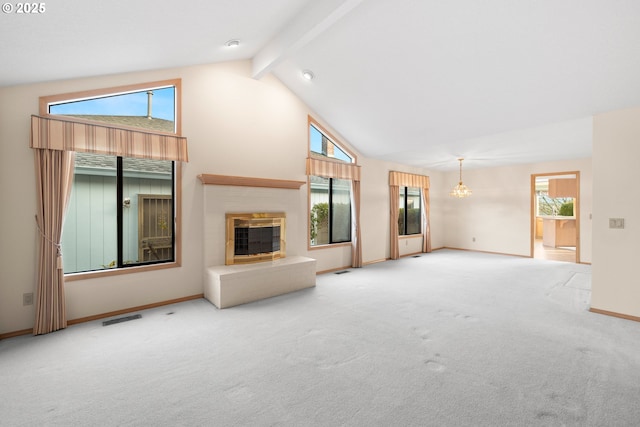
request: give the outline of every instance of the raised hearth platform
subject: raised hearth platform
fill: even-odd
[[[226,308],[267,298],[315,286],[316,282],[316,259],[300,256],[292,256],[272,261],[241,265],[212,266],[207,269],[207,276],[205,281],[204,292],[205,298],[219,308]]]

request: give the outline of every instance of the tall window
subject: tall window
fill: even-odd
[[[421,189],[414,187],[404,187],[400,187],[399,204],[398,227],[398,234],[401,235],[421,234]]]
[[[65,274],[170,262],[176,260],[175,245],[176,201],[175,162],[168,160],[157,160],[85,153],[76,153],[74,179],[71,196],[63,231],[62,245]],[[49,104],[49,114],[73,116],[81,119],[168,133],[176,133],[176,87],[163,87],[139,89],[123,93],[113,93],[77,100],[66,100]]]
[[[309,175],[310,208],[310,245],[315,246],[347,242],[351,242],[351,180],[335,177],[330,171],[323,176]],[[310,121],[309,126],[309,149],[311,158],[323,161],[330,165],[342,163],[354,164],[354,157],[330,138],[317,123]]]
[[[311,176],[310,181],[311,190],[310,207],[310,214],[311,230],[310,241],[312,246],[346,242],[351,241],[351,203],[350,188],[351,184],[349,180]]]

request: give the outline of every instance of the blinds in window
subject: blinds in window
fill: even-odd
[[[32,115],[31,120],[31,148],[54,150],[82,152],[159,160],[188,161],[187,138],[169,134],[146,132],[141,130],[129,129],[57,118],[51,116],[47,117]]]

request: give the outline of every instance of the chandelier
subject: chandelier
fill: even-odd
[[[469,196],[473,193],[467,186],[463,184],[462,177],[462,164],[463,158],[459,158],[458,160],[460,164],[459,181],[458,185],[453,188],[449,194],[450,196],[458,198],[464,198]]]

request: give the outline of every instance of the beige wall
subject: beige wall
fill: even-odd
[[[591,196],[592,182],[591,159],[576,160],[530,164],[493,168],[463,170],[463,181],[474,192],[471,197],[464,199],[447,198],[443,205],[445,218],[444,227],[446,231],[445,247],[493,252],[524,256],[531,256],[531,174],[538,174],[571,171],[580,171],[580,195],[581,243],[580,248],[581,262],[591,263],[591,222],[592,203]],[[458,172],[452,172],[447,175],[447,181],[452,189],[458,180]]]
[[[390,246],[389,242],[390,230],[389,214],[390,210],[389,171],[401,171],[409,173],[429,175],[431,189],[430,193],[432,210],[430,216],[432,236],[432,248],[439,248],[443,246],[443,226],[441,204],[439,195],[442,184],[442,172],[428,172],[421,169],[373,159],[362,159],[362,180],[361,189],[362,197],[361,216],[362,229],[366,234],[363,238],[363,259],[366,263],[388,259],[390,255]],[[421,251],[422,238],[402,238],[399,247],[401,256]]]
[[[250,77],[250,61],[235,62],[0,88],[0,192],[3,200],[0,226],[2,253],[0,259],[0,334],[32,328],[35,308],[22,305],[22,293],[34,292],[36,255],[35,200],[33,155],[29,147],[30,114],[38,114],[38,98],[42,96],[176,78],[182,78],[183,134],[188,138],[190,162],[183,166],[182,220],[183,238],[182,268],[67,282],[66,289],[68,320],[203,293],[203,268],[210,263],[219,263],[225,237],[213,218],[227,209],[259,209],[254,203],[263,198],[265,209],[286,211],[289,219],[287,228],[288,254],[310,256],[317,259],[318,271],[350,266],[351,252],[349,246],[308,251],[306,243],[307,223],[307,186],[286,196],[284,200],[272,193],[253,189],[204,187],[196,177],[200,173],[246,176],[306,181],[305,160],[307,153],[307,115],[311,114],[336,136],[341,137],[276,79],[268,76],[258,82]],[[387,258],[389,251],[388,211],[388,170],[397,170],[427,174],[424,170],[357,157],[362,167],[362,219],[363,261],[367,263]],[[435,246],[440,246],[441,222],[435,205],[432,212]],[[436,173],[431,182],[439,181]]]
[[[593,237],[594,243],[592,277],[592,308],[609,311],[625,315],[640,317],[640,282],[636,265],[638,261],[638,243],[640,239],[640,199],[635,191],[628,193],[629,189],[640,180],[640,170],[637,165],[640,154],[640,107],[598,115],[594,117],[593,162],[594,183],[593,190],[594,207],[593,218]],[[609,229],[609,218],[625,218],[625,229]]]

